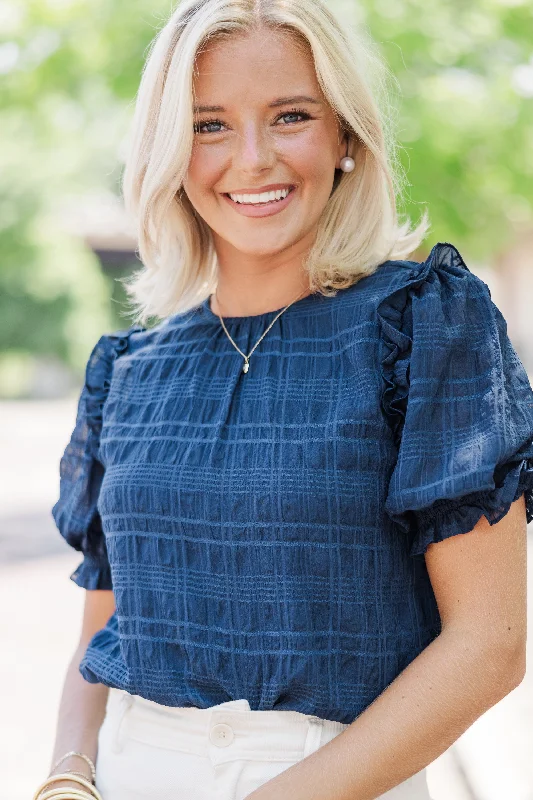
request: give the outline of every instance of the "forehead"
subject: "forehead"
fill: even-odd
[[[226,107],[241,100],[258,103],[271,97],[311,94],[319,98],[323,97],[316,76],[313,58],[309,46],[302,42],[293,34],[287,31],[276,31],[270,28],[263,28],[249,33],[227,34],[217,36],[203,46],[197,56],[195,64],[194,89],[196,99],[202,103],[215,102]]]

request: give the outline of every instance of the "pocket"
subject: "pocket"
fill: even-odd
[[[117,734],[119,742],[126,739],[130,742],[134,742],[154,748],[195,756],[205,756],[205,747],[204,736],[198,736],[196,731],[191,731],[186,708],[183,716],[173,715],[171,719],[162,712],[146,711],[136,703],[132,711],[124,718],[121,729]]]
[[[120,718],[115,718],[112,724],[102,726],[99,741],[100,754],[96,763],[97,778],[96,785],[104,800],[213,800],[216,796],[213,767],[207,758],[164,748],[147,736],[147,742],[133,738],[130,734],[130,723],[133,717],[129,715],[127,709],[123,709]],[[116,753],[117,745],[122,749]]]
[[[98,733],[97,744],[97,752],[95,764],[96,776],[95,786],[101,794],[104,800],[133,800],[133,796],[128,796],[124,778],[129,772],[126,759],[122,753],[122,745],[120,737],[122,732],[122,725],[128,706],[127,701],[110,689],[113,694],[109,696],[105,716]]]
[[[124,748],[127,726],[128,715],[134,703],[134,697],[124,691],[118,699],[117,707],[109,714],[110,720],[110,735],[109,740],[111,752],[117,754],[122,752]]]

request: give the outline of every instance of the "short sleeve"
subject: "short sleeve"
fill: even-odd
[[[83,554],[83,561],[70,577],[77,585],[86,589],[112,589],[112,581],[105,540],[97,505],[104,469],[99,456],[100,434],[102,427],[102,413],[109,389],[114,363],[117,357],[126,351],[130,334],[139,328],[135,327],[128,330],[102,336],[94,346],[86,366],[85,381],[79,397],[75,426],[59,465],[60,478],[59,497],[51,512],[59,531],[69,545]]]
[[[488,286],[468,269],[455,246],[443,242],[434,246],[426,262],[416,265],[401,287],[390,293],[377,307],[381,334],[382,408],[390,425],[397,448],[397,457],[388,485],[384,511],[409,537],[409,555],[422,555],[430,544],[471,530],[484,514],[491,526],[503,518],[514,501],[525,494],[527,522],[533,520],[533,392],[523,366],[508,337],[506,321],[492,300]]]

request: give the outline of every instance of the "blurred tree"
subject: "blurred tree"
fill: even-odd
[[[90,350],[102,331],[126,327],[124,292],[115,277],[103,274],[100,262],[83,240],[72,236],[62,223],[65,209],[76,204],[88,193],[105,189],[120,195],[121,149],[142,67],[145,48],[164,20],[169,4],[154,0],[116,0],[112,2],[79,0],[0,0],[0,71],[3,87],[0,99],[0,313],[0,397],[14,394],[5,377],[13,374],[13,355],[57,356],[81,374]]]
[[[0,350],[57,355],[80,372],[90,349],[101,331],[125,326],[124,296],[111,279],[102,274],[98,260],[87,246],[62,228],[62,209],[90,191],[105,189],[119,195],[123,145],[148,45],[167,18],[173,3],[161,0],[0,0],[0,73],[4,81],[0,101],[0,321]],[[399,158],[409,180],[399,210],[417,219],[423,206],[428,205],[432,222],[431,241],[452,241],[472,259],[487,259],[533,223],[531,194],[533,129],[533,7],[530,0],[431,0],[330,0],[346,22],[365,26],[391,68],[386,85],[396,90],[396,100],[385,111],[392,127],[396,126],[400,143]]]
[[[533,4],[528,0],[477,0],[467,3],[456,0],[366,0],[360,5],[347,0],[337,0],[336,5],[348,20],[363,23],[377,43],[400,90],[398,104],[391,112],[401,146],[400,157],[411,187],[402,204],[402,210],[416,217],[417,204],[428,205],[432,222],[432,239],[457,243],[472,258],[485,260],[511,242],[517,234],[533,227],[532,181],[533,161],[530,156],[533,143]]]

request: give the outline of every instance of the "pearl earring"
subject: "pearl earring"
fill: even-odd
[[[355,167],[355,162],[353,158],[349,157],[343,157],[340,162],[340,168],[343,172],[348,173],[353,171]]]

